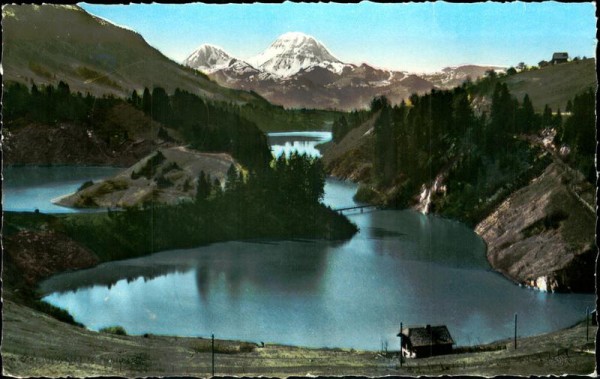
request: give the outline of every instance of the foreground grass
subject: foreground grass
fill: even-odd
[[[379,353],[344,349],[313,349],[267,344],[263,347],[253,343],[216,340],[217,349],[215,375],[277,376],[281,377],[303,375],[366,375],[371,376],[394,375],[507,375],[591,374],[595,366],[594,343],[595,327],[590,329],[590,340],[586,341],[586,324],[579,324],[571,328],[541,336],[521,338],[517,351],[512,346],[512,340],[485,346],[492,351],[458,354],[406,361],[401,369],[396,356],[384,356]],[[5,301],[3,316],[3,374],[13,376],[90,376],[111,375],[132,377],[151,376],[183,376],[208,377],[211,372],[210,338],[185,338],[149,335],[141,336],[126,336],[94,332],[62,323],[41,313],[9,301]]]

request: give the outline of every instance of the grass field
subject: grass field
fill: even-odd
[[[221,376],[229,375],[248,376],[363,375],[369,376],[400,375],[406,376],[427,375],[560,375],[565,373],[587,375],[594,371],[595,364],[594,343],[596,327],[589,328],[589,339],[586,339],[586,323],[581,323],[573,327],[545,335],[518,339],[518,349],[514,349],[512,341],[503,341],[481,347],[483,351],[407,360],[400,367],[397,354],[343,349],[312,349],[278,345],[215,340],[215,374]],[[152,335],[132,336],[92,332],[82,328],[62,323],[48,316],[5,299],[3,314],[3,374],[13,376],[105,376],[109,375],[133,377],[150,376],[184,376],[207,377],[211,375],[211,337],[186,338]]]
[[[584,91],[590,87],[595,88],[597,84],[595,66],[595,60],[591,58],[588,59],[549,66],[540,69],[523,72],[515,75],[508,76],[503,79],[507,84],[508,88],[512,95],[517,97],[519,101],[522,101],[525,94],[529,94],[536,112],[543,112],[544,107],[547,103],[555,112],[560,106],[561,111],[564,112],[568,100],[572,100],[574,96]]]

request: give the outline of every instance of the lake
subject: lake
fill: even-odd
[[[378,350],[385,341],[392,350],[400,343],[396,336],[400,324],[446,324],[458,345],[489,342],[512,337],[514,314],[519,316],[519,336],[533,335],[569,326],[584,317],[586,307],[594,307],[595,295],[545,293],[517,286],[491,270],[486,260],[484,243],[473,231],[460,223],[408,210],[355,212],[347,216],[360,227],[360,232],[348,241],[239,241],[220,243],[191,249],[167,251],[140,258],[103,264],[91,269],[62,274],[43,282],[40,288],[45,301],[68,310],[77,320],[93,330],[112,325],[121,325],[131,334],[147,333],[207,337],[212,333],[218,338],[268,342],[317,347],[339,347]],[[328,178],[324,202],[335,208],[352,205],[356,185]],[[304,146],[307,152],[331,136],[310,134],[285,136],[279,133],[270,140],[277,146]],[[52,180],[62,183],[58,169],[38,168],[39,173],[53,169]],[[36,186],[53,187],[51,182],[32,184],[29,189],[35,193]],[[53,190],[62,191],[60,183]]]
[[[319,144],[325,143],[332,140],[332,135],[330,132],[312,131],[306,132],[285,132],[269,133],[269,141],[272,151],[275,156],[279,156],[282,154],[289,156],[293,151],[303,154],[307,154],[313,156],[319,156],[321,152],[315,147]]]
[[[91,180],[95,181],[112,176],[121,171],[123,168],[106,167],[48,166],[20,166],[3,168],[3,210],[12,211],[32,212],[36,209],[44,213],[70,213],[83,211],[53,204],[52,200],[74,192],[86,181]]]

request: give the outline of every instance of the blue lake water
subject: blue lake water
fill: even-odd
[[[112,176],[122,170],[121,168],[105,167],[53,166],[55,167],[24,166],[22,167],[8,167],[3,169],[3,209],[7,211],[13,211],[32,212],[36,209],[44,213],[69,213],[82,211],[53,204],[52,200],[74,192],[86,181],[91,180],[95,181]]]
[[[103,264],[91,269],[62,274],[45,281],[40,288],[45,301],[68,310],[77,320],[93,330],[112,325],[121,325],[131,334],[151,333],[187,336],[208,336],[213,332],[217,337],[318,347],[324,346],[379,350],[382,341],[396,347],[399,324],[446,324],[458,345],[487,342],[512,337],[514,314],[519,315],[519,336],[526,336],[546,332],[569,326],[584,317],[586,307],[594,307],[595,295],[544,293],[516,286],[490,269],[485,257],[485,243],[471,230],[458,222],[407,211],[376,211],[350,214],[349,218],[359,226],[360,232],[348,241],[240,241],[220,243],[191,249],[166,251],[145,257]],[[330,178],[326,185],[325,203],[335,207],[352,206],[356,185]],[[59,192],[65,189],[60,173],[53,171],[52,180],[33,183],[29,188],[35,193],[38,185]],[[299,136],[289,135],[289,145],[293,146]],[[280,146],[286,146],[283,135],[278,135]],[[38,174],[50,168],[38,168]]]
[[[269,139],[272,151],[275,156],[280,156],[282,153],[288,156],[293,152],[297,152],[301,154],[307,154],[313,156],[319,156],[320,153],[316,147],[317,145],[328,142],[332,140],[332,134],[329,132],[322,132],[315,131],[311,132],[291,132],[269,133]]]

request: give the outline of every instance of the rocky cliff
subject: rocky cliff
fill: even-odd
[[[509,183],[506,199],[492,207],[490,212],[482,212],[484,219],[478,217],[472,221],[476,231],[487,243],[487,258],[493,268],[514,282],[546,291],[592,292],[595,288],[594,276],[597,251],[595,243],[595,187],[585,180],[584,176],[564,163],[555,151],[548,151],[548,159],[551,163],[546,167],[541,166],[533,180],[522,183]],[[373,117],[362,125],[352,130],[337,144],[331,143],[323,149],[323,160],[329,175],[362,183],[356,196],[363,202],[392,205],[389,200],[396,197],[400,186],[394,181],[383,187],[375,188],[371,180],[372,158],[374,152]],[[422,211],[429,207],[431,195],[444,198],[446,189],[441,180],[443,172],[440,172],[431,186],[424,182],[420,193],[410,193],[401,207],[411,206]]]
[[[594,275],[597,250],[594,239],[595,233],[595,213],[593,209],[594,189],[592,185],[586,182],[581,174],[556,161],[548,166],[545,171],[528,185],[511,194],[496,210],[478,224],[475,230],[487,243],[487,257],[492,267],[515,282],[547,291],[578,291],[590,292],[594,290]]]
[[[91,267],[99,263],[99,259],[93,252],[77,243],[67,236],[52,230],[35,231],[31,230],[22,230],[16,233],[6,236],[3,240],[5,259],[7,264],[16,266],[26,284],[32,286],[41,280],[61,272]]]

